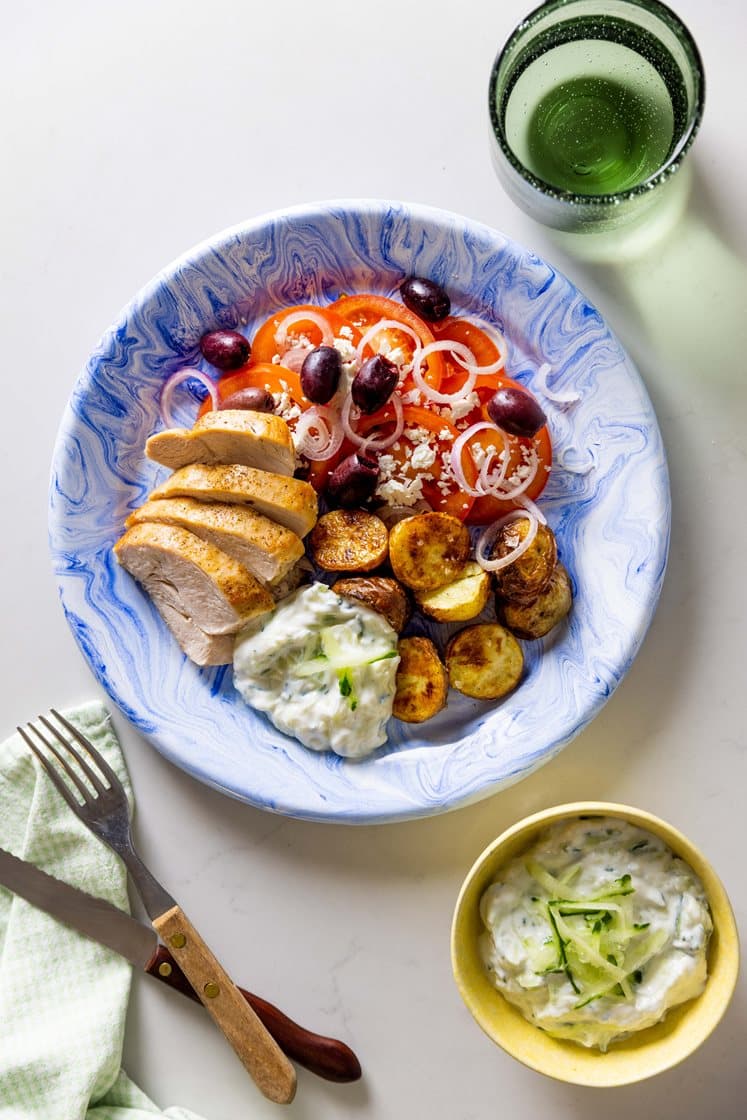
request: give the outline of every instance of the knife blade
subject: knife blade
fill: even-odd
[[[109,948],[138,968],[199,1003],[199,998],[167,949],[161,945],[153,929],[104,900],[98,899],[49,875],[44,871],[0,848],[0,884],[85,936]],[[352,1082],[361,1076],[360,1064],[354,1052],[343,1042],[305,1030],[272,1004],[241,988],[239,990],[288,1057],[325,1079],[338,1082]]]

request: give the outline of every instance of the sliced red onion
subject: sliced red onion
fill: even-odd
[[[435,403],[453,405],[465,399],[473,390],[477,376],[477,368],[474,364],[475,360],[474,355],[470,349],[461,343],[447,340],[438,340],[428,345],[422,349],[413,364],[412,373],[413,379],[424,396]],[[428,385],[421,371],[421,367],[423,363],[431,353],[445,350],[451,352],[457,361],[468,370],[468,375],[462,387],[456,392],[452,394],[442,394]]]
[[[402,401],[398,393],[394,391],[386,404],[392,404],[395,414],[395,429],[389,436],[379,439],[362,436],[355,431],[351,425],[351,412],[355,407],[351,395],[346,396],[341,412],[341,419],[342,427],[347,438],[361,448],[378,451],[386,449],[398,440],[404,429],[404,417]],[[355,408],[356,419],[360,416],[359,409]]]
[[[276,329],[274,337],[275,341],[280,348],[284,347],[287,339],[289,328],[297,323],[312,323],[320,329],[322,335],[321,344],[331,346],[333,345],[334,338],[332,330],[327,320],[321,315],[312,311],[297,311],[289,314],[280,321]]]
[[[492,341],[498,352],[499,358],[490,365],[480,366],[474,366],[474,359],[471,365],[464,362],[455,354],[456,361],[467,369],[474,368],[479,376],[489,375],[497,372],[505,366],[507,359],[507,348],[505,340],[498,330],[491,325],[483,321],[465,316],[461,316],[461,321],[465,322],[480,330]]]
[[[510,565],[520,558],[530,547],[536,536],[539,522],[534,513],[528,510],[514,510],[487,527],[479,537],[475,549],[475,559],[482,568],[487,571],[498,571]],[[524,519],[529,520],[529,528],[527,534],[517,547],[504,557],[491,559],[490,554],[500,531],[506,525],[514,521]]]
[[[207,391],[210,397],[213,411],[218,409],[219,401],[216,386],[212,379],[205,375],[201,370],[193,368],[182,368],[171,375],[163,385],[159,401],[160,409],[160,414],[162,421],[167,428],[175,427],[176,423],[171,412],[171,405],[174,392],[177,387],[190,380],[198,381]]]
[[[586,475],[597,466],[593,455],[589,450],[589,457],[587,462],[575,465],[570,464],[567,459],[568,454],[574,452],[578,453],[578,449],[573,447],[563,448],[556,456],[555,460],[558,466],[563,470],[569,473],[580,475]]]
[[[508,490],[503,487],[499,489],[491,491],[494,495],[502,500],[509,501],[515,500],[527,490],[534,480],[536,476],[539,464],[539,459],[537,455],[536,450],[532,448],[532,459],[530,465],[530,473],[517,486],[512,489]]]
[[[515,500],[522,508],[535,517],[539,524],[547,525],[547,519],[533,500],[529,499],[526,495],[522,495]]]
[[[479,496],[487,492],[480,485],[481,479],[486,485],[486,480],[482,480],[482,471],[476,484],[472,487],[467,481],[462,464],[462,453],[467,443],[480,431],[489,430],[503,443],[504,457],[504,464],[500,479],[493,484],[498,486],[505,476],[506,467],[508,460],[506,435],[493,424],[487,421],[480,421],[467,428],[454,442],[452,446],[450,460],[452,472],[461,489],[470,496]],[[494,455],[489,455],[485,462],[492,462]]]
[[[570,404],[578,402],[581,398],[581,394],[570,391],[560,392],[550,390],[547,383],[547,378],[551,371],[551,366],[547,363],[543,363],[536,372],[535,376],[537,380],[539,392],[547,399],[558,404]]]
[[[413,365],[418,359],[422,349],[422,343],[416,332],[407,325],[394,320],[382,319],[368,329],[362,337],[356,349],[356,355],[359,365],[362,361],[364,349],[378,333],[384,330],[395,329],[409,336],[413,341],[415,345],[413,353]]]
[[[284,352],[282,356],[282,366],[296,372],[300,372],[301,368],[306,357],[309,353],[312,347],[300,346],[296,346]]]
[[[306,410],[296,421],[293,435],[296,451],[312,461],[325,461],[331,458],[342,446],[345,434],[339,418],[333,410],[321,405],[315,405]]]

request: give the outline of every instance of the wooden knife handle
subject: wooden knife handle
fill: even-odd
[[[298,1024],[271,1003],[240,987],[239,991],[289,1058],[321,1077],[333,1082],[346,1083],[358,1080],[362,1076],[360,1063],[354,1051],[342,1041],[307,1030]],[[199,998],[168,949],[160,945],[146,970],[151,975],[198,1003]]]
[[[293,1099],[296,1089],[296,1074],[292,1065],[182,911],[178,905],[152,921],[154,928],[168,947],[203,1004],[263,1094],[275,1103],[288,1103]]]

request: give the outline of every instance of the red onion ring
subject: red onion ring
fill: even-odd
[[[486,571],[498,571],[508,566],[517,560],[526,552],[533,542],[537,534],[539,522],[534,513],[528,510],[514,510],[490,525],[484,530],[478,539],[475,549],[475,558],[478,564]],[[529,529],[526,535],[516,548],[504,557],[493,559],[489,557],[498,535],[502,528],[507,524],[520,519],[525,519],[529,521]]]
[[[287,368],[295,372],[300,372],[303,363],[311,348],[302,346],[296,346],[285,351],[282,356],[282,365]]]
[[[547,525],[547,519],[536,504],[530,499],[525,494],[516,499],[517,503],[524,509],[535,517],[539,524]]]
[[[543,363],[537,370],[535,375],[537,379],[539,392],[547,399],[558,404],[570,404],[578,402],[581,398],[581,394],[569,391],[565,392],[560,392],[552,391],[548,388],[547,381],[547,377],[551,370],[551,366],[547,363]]]
[[[285,345],[289,328],[298,322],[312,323],[320,329],[322,335],[321,344],[332,346],[334,339],[332,330],[328,322],[322,315],[312,311],[296,311],[287,315],[279,322],[274,335],[275,342],[280,348]]]
[[[368,329],[362,337],[356,349],[356,357],[359,364],[362,362],[364,349],[379,332],[390,329],[395,329],[409,336],[415,343],[412,360],[413,366],[419,357],[422,349],[422,343],[416,332],[407,325],[394,320],[382,319]]]
[[[487,421],[481,421],[474,424],[463,432],[454,442],[451,449],[450,462],[452,472],[460,487],[470,496],[480,496],[488,491],[480,487],[480,482],[486,485],[486,479],[482,479],[482,470],[477,482],[473,487],[468,483],[462,465],[462,453],[469,440],[480,431],[489,430],[494,433],[503,443],[503,449],[506,454],[500,480],[494,485],[499,485],[505,476],[508,460],[508,449],[506,435],[493,424]],[[494,456],[490,455],[486,461],[491,463]]]
[[[474,358],[472,365],[465,363],[455,354],[455,360],[465,368],[469,370],[474,369],[478,376],[486,376],[497,372],[505,366],[507,359],[507,346],[504,338],[491,324],[465,316],[461,316],[460,320],[469,324],[482,331],[493,343],[498,351],[499,357],[496,361],[489,365],[483,366],[474,366]]]
[[[387,404],[392,403],[395,414],[395,429],[389,436],[379,439],[359,435],[351,425],[351,412],[354,406],[352,396],[348,395],[343,404],[341,414],[342,427],[347,438],[360,448],[364,447],[371,450],[384,450],[397,441],[404,430],[404,415],[402,402],[398,392],[393,392]],[[359,411],[355,409],[359,416]]]
[[[176,422],[171,413],[171,406],[174,390],[180,385],[189,380],[196,380],[205,387],[210,397],[213,411],[218,410],[219,402],[216,386],[212,379],[198,369],[185,367],[175,372],[167,379],[162,388],[159,401],[161,419],[166,428],[176,427]]]
[[[294,444],[297,452],[312,461],[327,461],[340,449],[345,435],[338,416],[333,410],[321,405],[315,405],[303,412],[296,422],[294,430]],[[311,433],[315,427],[320,434],[315,436]]]
[[[412,375],[415,382],[423,395],[434,403],[445,404],[455,404],[463,400],[472,392],[478,375],[473,353],[462,343],[446,340],[438,340],[422,349],[416,360],[413,361]],[[468,376],[462,387],[456,392],[452,394],[446,394],[440,393],[427,384],[421,372],[421,365],[430,353],[445,350],[450,351],[458,362],[460,352],[464,361],[460,362],[468,371]]]
[[[534,480],[536,476],[539,465],[539,459],[535,450],[533,446],[531,450],[532,460],[530,467],[530,472],[524,480],[511,490],[507,490],[501,485],[499,489],[490,491],[494,496],[498,497],[502,500],[513,501],[521,495],[527,490]]]

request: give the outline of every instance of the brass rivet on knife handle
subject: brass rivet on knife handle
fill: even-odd
[[[277,1103],[288,1103],[294,1098],[296,1087],[296,1074],[294,1068],[179,907],[175,907],[151,922],[164,941],[170,945],[175,959],[206,1008],[264,1095]],[[219,988],[215,996],[208,994],[206,988]]]

